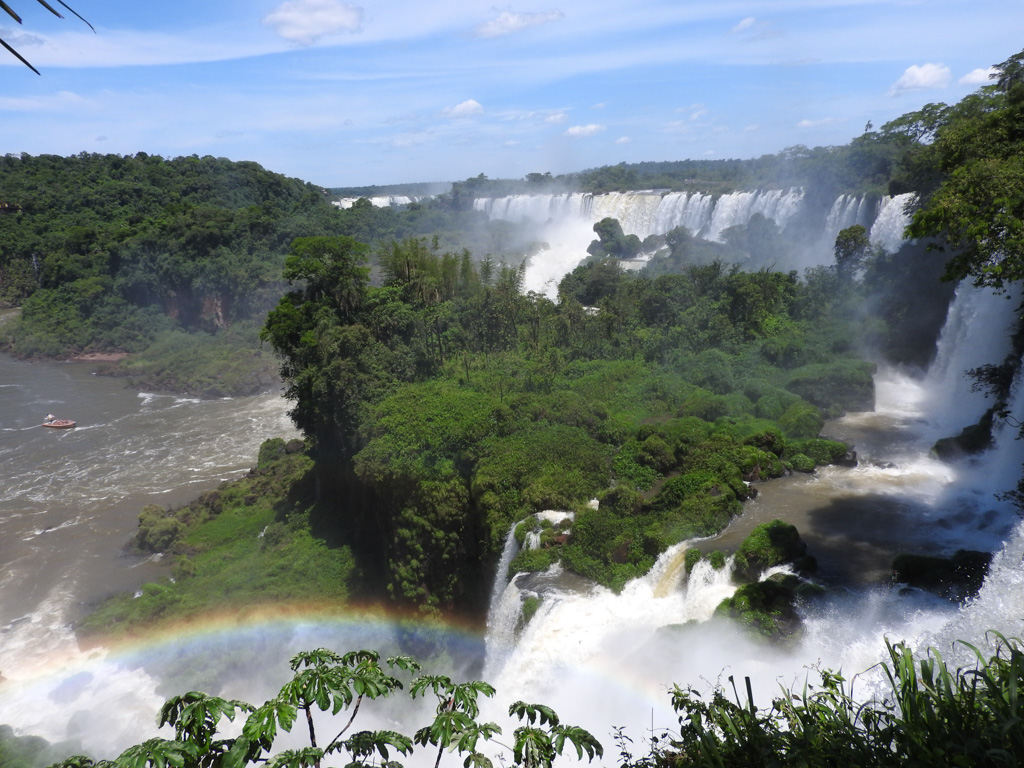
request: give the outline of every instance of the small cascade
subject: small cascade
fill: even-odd
[[[673,548],[671,552],[660,558],[657,565],[649,575],[653,582],[652,596],[659,599],[667,597],[679,589],[685,574],[685,565],[687,548],[684,544]]]
[[[496,615],[497,608],[507,590],[510,585],[508,574],[509,566],[520,549],[519,545],[515,537],[515,526],[512,526],[507,535],[494,578],[487,622],[489,638],[493,634],[500,619]]]
[[[906,207],[917,197],[912,193],[905,193],[892,197],[886,196],[881,201],[878,214],[870,228],[869,237],[872,244],[880,246],[890,253],[894,253],[898,250],[904,239],[903,233],[910,220],[910,216],[906,212]]]
[[[824,248],[831,252],[836,238],[841,231],[854,225],[870,226],[869,214],[871,207],[866,197],[861,195],[849,195],[845,194],[839,196],[833,204],[825,220],[821,241]]]
[[[924,408],[933,427],[934,438],[957,434],[964,427],[977,422],[992,403],[980,393],[972,393],[967,371],[986,364],[1001,363],[1009,351],[1009,336],[1014,320],[1017,303],[1006,296],[996,296],[988,289],[977,288],[963,281],[957,288],[945,325],[939,339],[937,353],[925,383],[928,395]]]
[[[1007,405],[1011,421],[1007,420],[999,420],[993,429],[993,447],[985,468],[985,474],[992,487],[1002,490],[1008,490],[1014,488],[1021,477],[1024,463],[1024,442],[1021,438],[1020,424],[1024,421],[1024,370],[1018,370]]]
[[[510,579],[507,573],[513,560],[522,549],[535,549],[541,546],[542,527],[545,522],[555,526],[572,520],[574,513],[560,510],[545,510],[533,515],[538,526],[526,533],[522,548],[517,541],[515,532],[518,525],[513,525],[507,535],[495,576],[487,618],[486,654],[489,659],[495,659],[504,655],[514,646],[522,612],[522,603],[525,597],[531,594],[537,596],[536,591],[519,589],[518,581],[527,574],[517,574]]]
[[[547,673],[543,670],[566,664],[585,665],[611,650],[603,646],[617,638],[632,644],[641,644],[653,633],[666,626],[707,621],[721,600],[731,595],[736,588],[731,582],[731,561],[720,570],[715,570],[706,559],[697,563],[687,579],[685,575],[685,555],[688,544],[684,542],[667,549],[646,576],[630,581],[619,594],[595,584],[582,585],[577,581],[563,587],[558,580],[561,570],[557,564],[541,594],[540,607],[514,645],[495,642],[493,646],[501,658],[492,655],[491,626],[489,621],[487,672],[493,681],[499,681],[517,691],[528,691],[531,678],[534,685],[541,685]],[[492,615],[505,611],[513,600],[517,606],[520,600],[517,576],[500,597],[496,609],[492,606]]]
[[[717,606],[726,598],[731,596],[735,590],[735,586],[732,582],[733,563],[730,557],[723,568],[715,569],[709,559],[703,559],[695,564],[689,575],[683,597],[684,613],[688,621],[705,621],[710,618]]]

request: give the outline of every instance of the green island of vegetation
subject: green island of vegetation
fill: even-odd
[[[144,508],[135,546],[175,554],[175,584],[148,585],[139,601],[112,601],[81,628],[122,632],[197,610],[236,604],[253,586],[272,599],[292,600],[300,590],[320,600],[377,599],[433,617],[481,615],[504,536],[538,533],[541,545],[514,561],[513,570],[540,570],[554,563],[615,589],[646,571],[669,545],[722,529],[764,480],[853,458],[847,446],[820,436],[825,419],[871,402],[873,365],[862,359],[869,346],[895,362],[926,363],[951,293],[913,290],[941,276],[1002,288],[1021,279],[1023,215],[1024,52],[999,65],[997,81],[954,106],[930,105],[836,151],[788,153],[833,182],[858,167],[861,182],[919,194],[909,233],[919,240],[894,255],[874,251],[860,226],[839,233],[832,265],[805,272],[740,271],[685,231],[674,233],[646,274],[623,273],[608,246],[633,248],[612,225],[601,226],[591,259],[562,280],[557,302],[521,291],[522,269],[430,238],[449,217],[470,216],[463,203],[486,179],[468,180],[432,206],[385,214],[361,204],[348,214],[330,209],[318,191],[251,166],[204,158],[16,158],[0,159],[5,179],[0,297],[23,310],[9,332],[8,349],[24,355],[150,350],[199,331],[217,339],[230,327],[248,328],[275,352],[303,443],[267,442],[251,475],[178,510]],[[834,671],[758,711],[751,693],[672,691],[680,728],[634,758],[623,735],[620,765],[1016,765],[1024,758],[1018,694],[1024,675],[1020,642],[1005,640],[973,670],[949,670],[938,657],[918,659],[897,643],[882,668],[892,690],[880,702],[859,703]],[[476,697],[491,686],[426,675],[408,683],[411,694],[437,696],[436,718],[412,737],[390,731],[362,732],[324,742],[271,755],[276,734],[316,708],[336,714],[401,689],[393,670],[414,671],[413,660],[317,650],[293,658],[294,680],[262,707],[191,693],[171,699],[159,715],[176,733],[131,748],[111,763],[123,768],[270,765],[317,766],[333,752],[345,752],[352,764],[383,763],[417,745],[464,754],[466,766],[490,764],[477,745],[498,733],[494,724],[477,722]],[[525,722],[510,746],[514,765],[548,766],[568,743],[592,760],[604,750],[586,730],[563,725],[549,708],[519,702],[509,712]],[[783,638],[793,633],[793,584],[740,590],[719,609],[757,632]],[[782,561],[813,567],[792,526],[771,522],[739,547],[739,575]],[[64,200],[41,198],[36,178],[48,165],[101,178],[61,219]],[[1013,364],[999,360],[976,375],[1004,410]],[[554,507],[575,513],[568,530],[533,522],[532,514]],[[643,179],[646,167],[595,172],[596,179]],[[221,739],[217,723],[245,712],[241,734]],[[926,247],[942,243],[954,249],[945,266]],[[89,758],[71,758],[64,766],[93,766]],[[751,241],[734,231],[731,248]],[[256,260],[238,259],[240,242]]]

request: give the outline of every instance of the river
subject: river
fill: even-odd
[[[260,443],[269,437],[294,435],[285,400],[278,394],[210,401],[127,389],[124,380],[94,375],[88,363],[21,362],[0,355],[0,627],[0,672],[9,680],[32,675],[37,665],[47,664],[57,654],[73,652],[76,646],[69,625],[103,598],[166,574],[166,566],[157,557],[141,558],[124,551],[144,505],[178,506],[253,466]],[[68,431],[39,426],[48,413],[75,420],[78,426]]]

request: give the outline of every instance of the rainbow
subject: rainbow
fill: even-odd
[[[0,681],[0,723],[10,724],[18,735],[36,734],[54,742],[72,741],[73,747],[95,756],[114,757],[125,747],[156,734],[154,718],[166,698],[193,689],[259,704],[273,696],[291,675],[287,662],[297,652],[323,647],[340,652],[363,649],[377,650],[384,656],[407,653],[421,661],[429,672],[478,676],[484,658],[484,637],[475,627],[365,609],[340,609],[336,606],[290,604],[250,607],[242,611],[225,611],[167,623],[143,633],[119,637],[92,638],[80,644],[69,632],[55,647],[33,649],[30,644],[15,655],[5,654],[3,677]]]
[[[569,645],[559,668],[544,675],[551,691],[517,691],[517,681],[500,674],[493,680],[484,672],[485,639],[479,627],[371,609],[341,609],[333,605],[270,605],[167,623],[136,636],[102,639],[82,648],[72,637],[65,648],[53,649],[16,669],[0,685],[0,722],[12,725],[18,735],[37,735],[62,744],[68,754],[83,752],[95,758],[114,758],[125,748],[156,735],[171,737],[170,729],[156,730],[155,717],[166,698],[194,689],[259,705],[274,695],[291,676],[287,661],[299,651],[324,647],[341,652],[366,648],[376,650],[386,657],[400,652],[418,658],[427,674],[447,674],[456,679],[486,679],[498,689],[494,699],[484,702],[482,718],[499,722],[509,735],[519,723],[507,722],[506,707],[517,698],[549,704],[567,721],[590,729],[609,748],[612,744],[607,725],[630,725],[632,732],[652,724],[657,711],[658,727],[672,727],[675,719],[668,706],[670,680],[643,679],[630,673],[628,659],[573,659]],[[430,720],[429,702],[404,700],[390,702],[376,716],[361,710],[360,725],[393,728],[410,733]],[[384,716],[381,723],[363,722],[364,717]]]

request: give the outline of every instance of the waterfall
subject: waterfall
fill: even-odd
[[[910,219],[906,212],[906,207],[917,197],[912,193],[905,193],[892,197],[886,196],[881,201],[878,213],[870,228],[869,237],[872,244],[880,246],[890,253],[897,251],[904,239],[903,233]]]
[[[706,226],[700,230],[700,235],[706,239],[721,242],[721,235],[729,227],[746,224],[756,213],[774,221],[781,231],[798,211],[803,198],[803,189],[788,189],[747,192],[740,192],[722,196],[715,205],[710,220]]]
[[[576,193],[525,195],[475,199],[473,206],[491,219],[530,223],[536,227],[535,238],[545,243],[545,247],[529,259],[523,288],[556,299],[558,282],[585,258],[588,245],[596,238],[592,226],[603,218],[617,218],[626,234],[634,234],[642,240],[652,235],[663,235],[678,227],[685,227],[697,237],[721,243],[724,232],[733,226],[746,225],[756,213],[772,220],[781,231],[800,218],[806,204],[805,190],[799,187],[740,191],[717,196],[698,192],[631,191],[599,194]],[[906,221],[902,208],[911,196],[903,195],[884,199],[880,204],[864,195],[841,195],[834,203],[817,231],[791,268],[799,268],[831,262],[834,242],[839,231],[857,223],[870,228],[872,241],[892,251],[898,248]]]
[[[509,565],[520,549],[515,537],[516,526],[514,524],[507,534],[494,578],[487,620],[487,646],[489,655],[498,649],[508,647],[514,639],[514,630],[520,611],[520,599],[518,593],[508,576]]]
[[[425,197],[419,196],[376,196],[367,198],[374,207],[387,207],[408,205],[426,199]],[[352,197],[347,198],[342,198],[332,201],[333,205],[339,208],[344,209],[352,208],[357,201],[364,198]]]
[[[866,196],[842,194],[836,199],[826,217],[821,238],[822,247],[831,255],[835,240],[840,231],[859,224],[866,227],[871,225],[868,216],[871,207]]]
[[[550,670],[565,666],[583,667],[591,663],[602,663],[606,654],[619,652],[617,645],[620,641],[633,646],[640,646],[661,627],[707,621],[721,600],[731,595],[736,587],[731,582],[731,564],[717,571],[705,560],[698,562],[688,579],[684,578],[685,553],[688,543],[674,545],[663,553],[648,574],[629,583],[620,594],[597,585],[582,585],[578,580],[565,587],[556,579],[562,573],[559,565],[555,567],[543,589],[541,606],[512,648],[503,658],[490,658],[491,646],[489,642],[486,669],[492,682],[502,690],[510,687],[516,695],[535,695],[530,688],[548,688]],[[518,577],[507,588],[518,593]],[[511,597],[504,593],[498,603],[507,604]]]
[[[990,363],[1002,363],[1010,348],[1009,335],[1014,321],[1017,304],[1010,296],[997,296],[989,289],[977,288],[965,281],[958,286],[938,343],[937,353],[928,375],[929,402],[925,405],[936,438],[957,433],[964,427],[977,422],[991,403],[980,394],[971,392],[971,383],[965,371]]]

